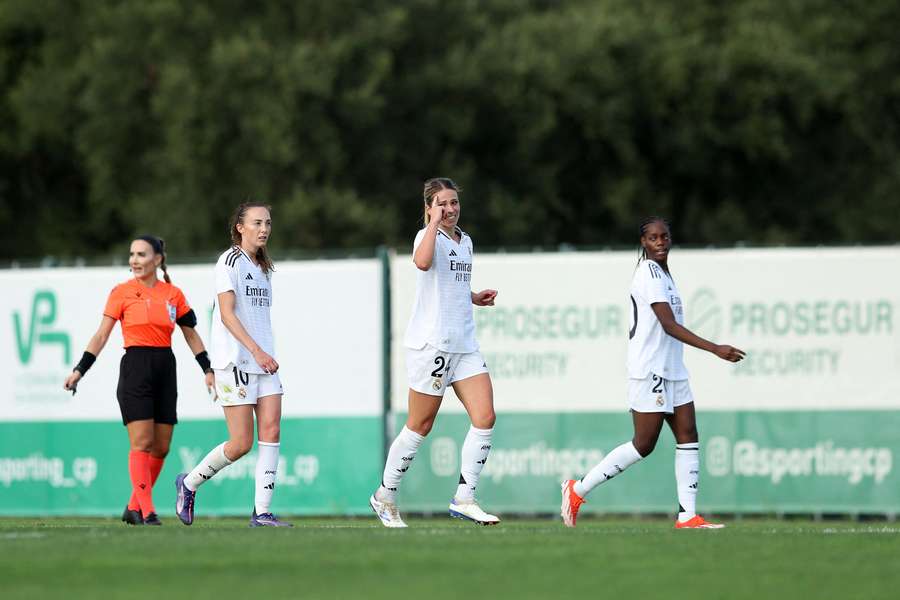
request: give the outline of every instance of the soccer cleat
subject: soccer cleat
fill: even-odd
[[[142,514],[140,510],[131,510],[127,505],[123,512],[122,517],[122,521],[130,525],[143,525],[144,522]]]
[[[577,517],[581,506],[586,501],[574,491],[575,480],[567,480],[562,483],[562,493],[561,516],[564,522],[565,526],[575,528]]]
[[[469,520],[484,526],[497,524],[501,521],[497,516],[486,513],[477,503],[474,499],[468,502],[459,501],[454,497],[449,506],[449,516],[464,520]]]
[[[154,512],[150,512],[143,520],[143,524],[150,526],[161,526],[162,522],[159,520],[158,515]]]
[[[287,522],[278,520],[273,513],[269,512],[257,515],[255,508],[251,516],[249,524],[250,527],[293,527],[293,524]]]
[[[175,483],[177,495],[176,496],[176,513],[180,520],[186,525],[191,525],[194,518],[194,509],[195,491],[191,491],[185,486],[184,481],[186,474],[181,472],[176,478]]]
[[[384,526],[390,528],[406,528],[407,526],[400,516],[399,511],[395,503],[378,500],[374,494],[370,498],[369,503],[375,513],[379,518]]]
[[[676,520],[675,525],[676,529],[686,528],[693,529],[720,529],[725,527],[725,524],[711,523],[707,522],[700,515],[696,515],[687,521],[683,522]]]

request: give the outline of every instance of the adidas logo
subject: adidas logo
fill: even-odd
[[[274,490],[275,486],[275,483],[273,482],[268,485],[264,486],[264,489],[273,490]]]
[[[245,278],[245,280],[251,280],[253,279],[252,274],[248,273]]]
[[[200,473],[200,475],[204,480],[208,480],[211,479],[211,476],[203,475],[205,474]]]
[[[458,256],[456,252],[454,252],[456,251],[451,249],[449,256]]]

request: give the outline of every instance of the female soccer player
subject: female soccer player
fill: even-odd
[[[250,527],[266,526],[287,527],[293,526],[276,518],[270,510],[275,484],[279,457],[281,412],[283,388],[277,373],[279,366],[274,356],[270,311],[272,300],[271,280],[274,269],[266,248],[271,231],[271,208],[264,204],[252,202],[239,205],[231,219],[230,230],[232,246],[221,255],[215,267],[216,298],[211,331],[211,361],[215,374],[216,393],[222,404],[230,439],[216,447],[189,473],[178,475],[175,483],[177,491],[176,511],[183,524],[190,525],[193,521],[196,490],[221,470],[249,452],[253,445],[254,413],[257,421],[258,449],[255,483],[255,505],[250,520]]]
[[[460,213],[459,188],[451,179],[434,177],[424,183],[424,219],[426,227],[418,232],[414,242],[414,262],[418,270],[415,302],[405,339],[409,388],[409,416],[406,424],[390,447],[381,484],[370,499],[370,505],[386,527],[406,527],[396,507],[396,495],[401,479],[411,464],[424,437],[430,432],[447,386],[451,385],[467,411],[472,423],[462,447],[459,485],[449,508],[450,515],[485,525],[498,524],[499,518],[482,510],[475,500],[475,488],[491,447],[492,430],[495,420],[491,379],[476,341],[472,305],[493,306],[498,291],[488,289],[473,294],[470,283],[473,255],[472,241],[457,225]]]
[[[615,448],[580,481],[570,480],[563,482],[561,515],[566,526],[575,527],[579,509],[588,493],[595,487],[617,475],[653,451],[664,421],[669,424],[676,441],[675,466],[679,511],[675,528],[721,528],[725,525],[709,523],[695,512],[699,473],[699,446],[693,399],[682,357],[684,343],[712,353],[727,361],[738,362],[745,356],[743,351],[728,345],[718,345],[699,337],[683,326],[684,306],[669,269],[667,261],[672,242],[669,224],[661,217],[651,217],[640,225],[641,255],[632,281],[631,298],[633,313],[628,352],[628,392],[634,427],[634,439]]]
[[[165,243],[155,236],[142,236],[131,242],[129,262],[134,278],[115,287],[109,295],[100,326],[90,341],[80,361],[64,382],[64,389],[74,392],[79,381],[88,371],[105,345],[116,321],[121,321],[125,352],[121,359],[117,396],[124,424],[127,428],[130,443],[129,470],[133,491],[122,517],[123,522],[134,525],[161,525],[152,502],[152,487],[160,472],[169,449],[177,416],[176,412],[177,390],[175,358],[171,350],[171,337],[176,324],[180,326],[185,339],[205,375],[208,388],[212,388],[214,381],[207,353],[195,328],[197,321],[181,290],[172,285],[166,266]],[[157,269],[162,269],[164,282],[157,280]]]

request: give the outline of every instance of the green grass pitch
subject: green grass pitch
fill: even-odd
[[[900,524],[890,523],[739,520],[718,531],[675,531],[670,520],[621,518],[583,519],[576,530],[565,529],[558,519],[512,519],[488,528],[446,518],[410,518],[407,530],[386,530],[374,519],[296,519],[294,529],[249,529],[245,520],[201,518],[190,528],[165,515],[163,528],[130,527],[114,520],[84,518],[0,519],[0,595],[4,600],[46,598],[256,599],[293,598],[457,598],[607,598],[629,600],[666,599],[861,599],[900,598]]]

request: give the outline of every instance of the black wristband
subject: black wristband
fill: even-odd
[[[195,355],[195,358],[204,373],[208,373],[212,372],[210,360],[209,360],[207,351],[205,350]]]
[[[84,376],[94,363],[96,359],[96,355],[85,350],[78,364],[74,367],[73,371],[77,371],[81,373],[82,376]]]

